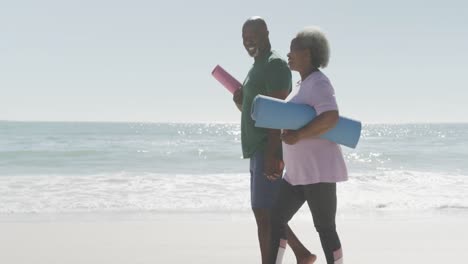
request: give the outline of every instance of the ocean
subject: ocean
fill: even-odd
[[[6,215],[32,213],[127,212],[250,212],[249,177],[248,160],[242,159],[240,144],[240,124],[176,123],[103,123],[61,122],[15,122],[1,121],[0,126],[0,214]],[[339,210],[366,212],[385,211],[431,211],[468,210],[468,124],[364,124],[361,140],[356,149],[342,147],[349,170],[349,181],[338,184]]]

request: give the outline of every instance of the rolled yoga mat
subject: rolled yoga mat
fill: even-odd
[[[218,65],[213,69],[212,73],[213,77],[219,81],[224,87],[232,93],[234,94],[235,91],[239,89],[242,85],[239,81],[238,81],[231,75],[227,72],[219,65]]]
[[[316,111],[308,105],[291,103],[283,100],[262,95],[257,95],[252,104],[251,118],[255,121],[255,126],[258,127],[276,129],[285,129],[296,130],[302,128],[316,117]],[[334,128],[320,137],[351,148],[355,148],[359,140],[362,126],[360,122],[344,117],[340,117],[338,122]]]

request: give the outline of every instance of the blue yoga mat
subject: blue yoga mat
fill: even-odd
[[[255,121],[255,126],[258,127],[276,129],[285,129],[296,130],[302,128],[316,117],[316,111],[308,105],[291,103],[275,98],[262,95],[257,95],[252,104],[251,118]],[[359,140],[362,126],[360,122],[344,117],[340,117],[336,126],[320,137],[351,148],[355,148]]]

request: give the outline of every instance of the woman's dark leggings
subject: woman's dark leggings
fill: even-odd
[[[270,252],[271,254],[269,263],[275,264],[281,239],[287,240],[286,233],[287,224],[304,203],[307,202],[313,217],[314,225],[320,237],[321,242],[328,264],[334,264],[334,252],[342,247],[336,230],[335,219],[337,205],[336,190],[336,183],[321,183],[306,185],[293,186],[282,179],[278,200],[272,212],[272,222]]]

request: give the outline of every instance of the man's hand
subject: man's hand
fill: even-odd
[[[242,105],[243,95],[242,90],[241,88],[236,90],[233,96],[233,101],[238,105]]]
[[[233,100],[235,103],[238,109],[242,112],[242,108],[243,96],[242,88],[236,90],[233,96]]]
[[[269,180],[274,181],[280,178],[281,178],[283,172],[284,166],[284,164],[282,160],[277,157],[278,156],[271,153],[272,152],[267,152],[264,157],[264,176],[266,176]]]
[[[301,138],[299,132],[295,130],[283,130],[283,132],[281,134],[281,140],[287,144],[289,145],[293,145],[297,143]]]

